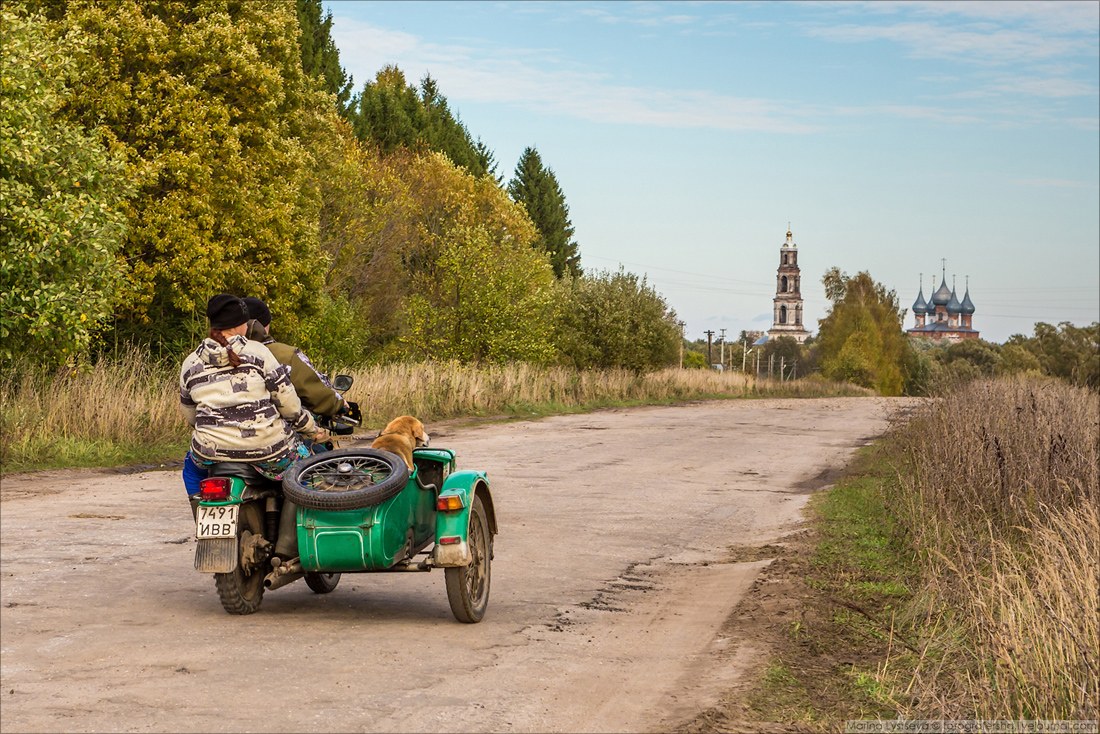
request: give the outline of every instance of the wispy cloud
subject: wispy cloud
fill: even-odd
[[[1080,181],[1060,179],[1039,178],[1033,179],[1016,179],[1012,183],[1021,185],[1025,185],[1041,187],[1072,188],[1099,189],[1100,187],[1095,183]]]
[[[909,56],[916,58],[939,58],[990,64],[1024,60],[1035,61],[1073,54],[1083,54],[1089,51],[1088,42],[1081,38],[1053,36],[1013,29],[950,28],[938,23],[919,21],[909,21],[885,25],[848,24],[807,29],[809,35],[833,41],[850,42],[862,42],[884,40],[903,44],[909,47]]]
[[[346,66],[353,69],[377,69],[394,62],[415,78],[428,71],[442,83],[453,99],[517,104],[544,112],[562,114],[598,122],[743,131],[756,130],[780,133],[809,133],[820,129],[820,125],[805,122],[805,110],[797,104],[777,100],[729,96],[705,90],[652,88],[614,84],[605,75],[568,67],[556,62],[551,51],[500,48],[485,50],[470,46],[447,46],[423,42],[412,34],[384,29],[350,19],[342,19],[332,32]]]
[[[988,74],[970,89],[944,92],[928,97],[948,104],[812,104],[786,99],[736,96],[705,89],[674,89],[618,84],[609,74],[590,70],[559,49],[502,47],[474,40],[453,44],[433,44],[409,33],[384,28],[342,17],[332,30],[345,65],[356,74],[357,84],[366,81],[362,69],[370,75],[387,64],[397,63],[414,82],[427,72],[437,79],[453,100],[510,104],[549,114],[557,114],[602,123],[631,124],[684,129],[701,128],[729,131],[763,131],[780,134],[807,134],[835,126],[837,121],[863,117],[926,121],[950,125],[986,124],[1008,126],[1058,122],[1048,110],[1029,110],[1029,104],[1009,102],[1014,97],[1068,98],[1096,94],[1095,86],[1067,76]],[[952,75],[940,74],[925,78],[932,83],[956,86],[967,82]],[[972,105],[959,109],[959,99],[976,103],[1003,97],[996,107]],[[1062,122],[1090,130],[1097,120],[1082,118]],[[582,8],[595,18],[606,11],[602,8]],[[1058,64],[1045,64],[1033,68],[1060,69]],[[820,33],[840,33],[834,28]]]

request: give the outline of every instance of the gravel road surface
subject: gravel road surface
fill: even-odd
[[[227,616],[217,600],[212,577],[193,570],[194,530],[178,470],[128,474],[83,470],[5,477],[0,486],[0,727],[5,731],[360,731],[405,732],[648,731],[671,727],[710,705],[761,653],[750,639],[723,638],[721,625],[766,562],[729,563],[729,546],[774,543],[797,527],[809,493],[829,482],[855,449],[883,432],[892,413],[907,402],[877,398],[734,400],[639,408],[429,431],[435,445],[457,449],[460,467],[488,470],[499,521],[488,613],[480,625],[460,625],[449,612],[442,572],[344,575],[336,592],[316,596],[301,581],[267,594],[257,615]]]

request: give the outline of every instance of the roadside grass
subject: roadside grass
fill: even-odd
[[[908,423],[894,425],[884,438],[859,451],[835,486],[811,498],[807,532],[766,569],[726,625],[770,652],[755,679],[727,695],[720,705],[680,729],[692,732],[736,731],[778,724],[799,730],[843,730],[845,721],[864,718],[1028,720],[1096,720],[1100,694],[1100,395],[1051,380],[1025,378],[977,381],[956,387],[921,406]]]
[[[795,564],[805,591],[800,617],[771,665],[782,664],[793,681],[784,688],[765,672],[759,691],[750,698],[751,709],[761,720],[792,724],[812,724],[823,730],[842,728],[844,720],[864,718],[893,718],[897,712],[893,690],[878,680],[879,663],[906,653],[893,620],[909,601],[920,572],[888,507],[888,487],[897,477],[887,462],[879,444],[861,449],[834,487],[811,498],[809,512],[812,532]],[[795,717],[785,691],[801,691],[799,716]]]
[[[463,365],[455,363],[396,363],[343,370],[357,378],[347,397],[360,403],[364,414],[363,432],[374,432],[396,416],[412,413],[426,422],[466,418],[515,419],[591,411],[602,408],[666,404],[697,400],[776,397],[834,397],[874,395],[871,391],[848,384],[809,379],[790,382],[759,380],[745,373],[671,369],[642,374],[621,370],[577,371],[559,367],[542,367],[519,363],[504,365]],[[182,459],[191,433],[178,412],[177,365],[162,364],[132,349],[115,359],[104,359],[88,370],[69,370],[50,373],[20,365],[11,366],[0,379],[0,473],[66,467],[114,466],[137,463],[156,463]]]
[[[178,392],[168,368],[132,350],[118,359],[103,360],[87,371],[65,370],[52,373],[15,366],[6,370],[0,381],[0,470],[5,472],[67,467],[112,466],[183,458],[190,435],[178,409]]]
[[[1096,720],[1100,710],[1100,394],[1043,377],[972,381],[924,405],[910,423],[895,430],[885,446],[900,483],[890,508],[905,529],[921,570],[921,584],[900,618],[921,638],[921,655],[913,669],[880,670],[878,680],[907,694],[898,713],[910,718]]]

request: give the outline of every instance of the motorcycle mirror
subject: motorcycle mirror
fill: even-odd
[[[344,392],[350,388],[354,382],[354,378],[345,374],[341,374],[336,376],[333,382],[333,386],[337,391]]]

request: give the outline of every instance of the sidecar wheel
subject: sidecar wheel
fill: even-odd
[[[304,578],[307,585],[312,591],[318,594],[324,594],[329,593],[335,589],[340,581],[341,573],[306,572]]]
[[[256,569],[246,576],[242,563],[238,562],[237,568],[231,573],[215,573],[214,577],[218,596],[226,613],[242,615],[254,613],[259,609],[265,589],[264,582],[264,573],[262,569]],[[242,505],[240,509],[237,538],[239,554],[241,551],[241,540],[245,533],[263,536],[264,525],[261,512],[254,501]]]
[[[475,496],[470,515],[467,540],[472,558],[469,565],[461,567],[450,567],[445,569],[445,575],[448,598],[452,612],[457,620],[464,623],[475,623],[481,621],[487,608],[490,588],[490,562],[491,558],[489,529],[485,511],[481,499]]]
[[[389,452],[366,448],[354,448],[320,453],[294,463],[283,477],[283,488],[285,496],[300,506],[313,509],[333,511],[354,510],[374,506],[399,494],[409,481],[409,470],[403,459]]]

